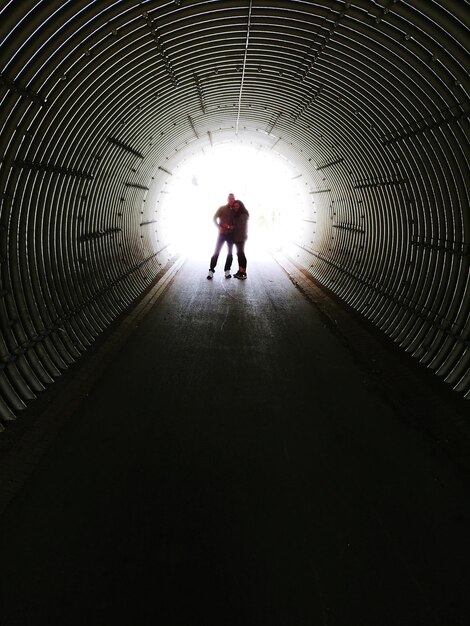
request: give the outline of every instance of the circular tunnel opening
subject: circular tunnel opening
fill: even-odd
[[[201,199],[208,238],[200,250],[209,255],[213,245],[212,214],[231,190],[242,198],[252,214],[249,252],[262,247],[255,240],[258,217],[281,226],[283,242],[270,241],[270,247],[280,246],[306,272],[465,397],[470,397],[469,132],[469,28],[464,3],[395,1],[377,2],[309,1],[265,3],[192,0],[177,2],[22,2],[0,2],[0,40],[3,52],[0,79],[0,329],[0,421],[8,421],[85,353],[99,335],[152,285],[170,263],[178,249],[190,250],[189,241],[178,242],[175,223],[190,195]],[[239,143],[258,151],[256,159],[278,158],[287,171],[260,181],[248,188],[231,180],[201,193],[204,177],[187,169],[190,159],[203,153],[207,163],[216,148],[233,150]],[[280,179],[287,181],[273,202],[266,196]],[[267,207],[287,193],[275,220]]]

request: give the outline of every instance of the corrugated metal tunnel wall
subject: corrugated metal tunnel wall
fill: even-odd
[[[465,397],[470,397],[468,330],[470,297],[469,276],[468,4],[465,0],[252,1],[6,0],[0,1],[1,65],[1,127],[0,318],[1,330],[0,418],[4,424],[77,360],[110,323],[144,291],[171,259],[171,247],[162,227],[159,196],[177,160],[221,141],[250,143],[291,159],[303,174],[308,202],[291,251],[292,258]]]

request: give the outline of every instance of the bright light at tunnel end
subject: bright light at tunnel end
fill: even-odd
[[[233,192],[237,198],[243,201],[250,214],[248,239],[246,247],[247,254],[253,259],[258,254],[281,251],[294,239],[302,213],[305,193],[302,189],[299,174],[287,160],[259,149],[230,145],[216,146],[183,162],[173,170],[173,177],[165,188],[165,196],[161,204],[162,218],[161,224],[165,231],[165,239],[171,242],[174,252],[192,258],[202,259],[209,257],[214,246],[217,233],[212,220],[214,214],[218,207],[226,203],[228,194]]]

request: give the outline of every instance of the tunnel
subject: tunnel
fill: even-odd
[[[293,241],[285,242],[285,251],[303,269],[461,395],[468,398],[469,234],[468,183],[468,11],[465,3],[392,1],[330,2],[181,2],[3,2],[1,12],[2,61],[1,192],[1,420],[4,427],[87,351],[101,333],[147,289],[175,255],[163,219],[166,188],[179,164],[220,144],[243,145],[288,160],[302,178],[304,198]]]
[[[469,140],[469,9],[464,0],[167,0],[0,0],[1,69],[0,74],[0,624],[10,626],[62,623],[269,626],[464,626],[470,613],[468,598],[469,346],[470,279]],[[185,228],[180,200],[183,169],[218,153],[252,155],[255,163],[280,163],[294,190],[282,207],[283,240],[266,250],[247,281],[224,281],[221,264],[213,281],[206,281],[207,266],[178,245],[172,223]],[[210,310],[220,327],[246,328],[249,337],[219,345],[209,329]],[[231,349],[251,376],[226,383],[216,359],[225,364]],[[227,390],[235,396],[233,411],[220,418],[215,408]],[[227,198],[207,203],[207,227],[213,236],[212,214]],[[99,396],[84,388],[86,378],[105,381]],[[249,188],[245,199],[253,222],[266,207],[251,205]],[[189,556],[192,550],[213,569],[203,571]],[[249,413],[236,393],[249,397]],[[110,341],[114,347],[96,366]],[[201,364],[214,368],[205,379]]]

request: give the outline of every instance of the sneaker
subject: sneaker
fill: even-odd
[[[207,276],[207,279],[212,279],[214,275],[214,270],[210,269]]]
[[[234,277],[238,279],[246,279],[247,277],[246,273],[244,272],[237,271],[235,275],[234,273]]]
[[[226,270],[224,274],[225,274],[225,278],[231,278],[232,275],[231,274],[229,270]]]

